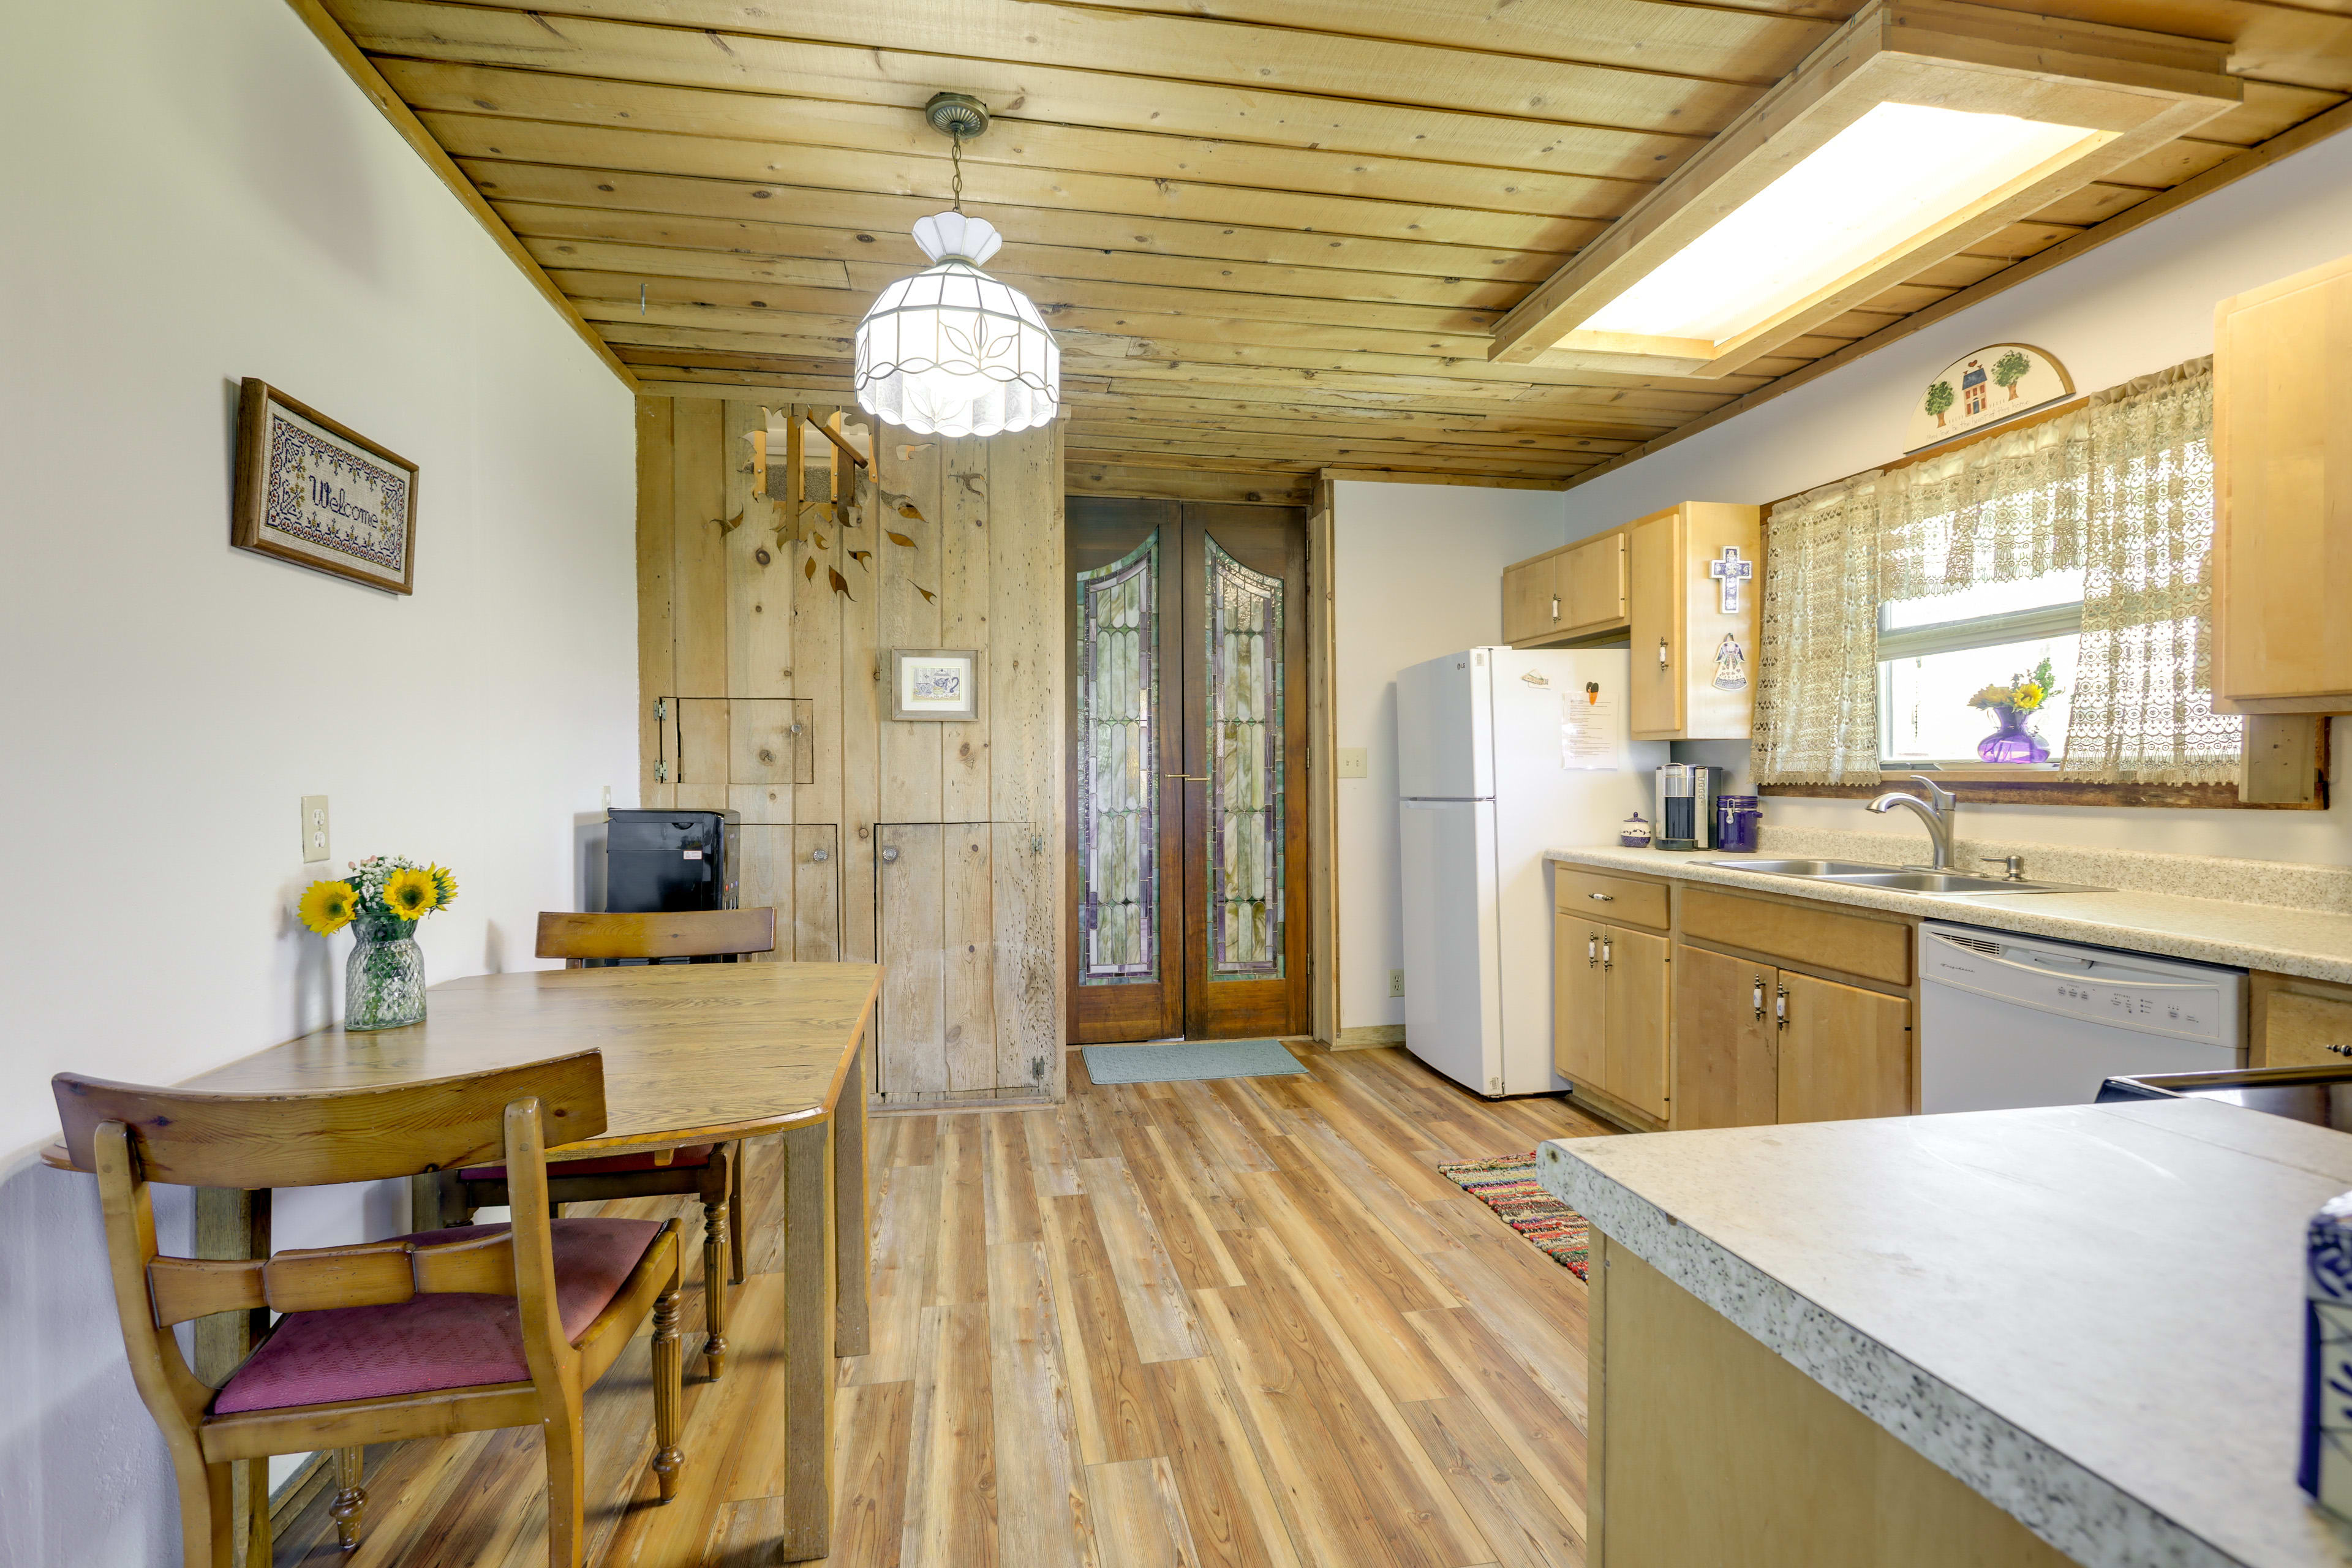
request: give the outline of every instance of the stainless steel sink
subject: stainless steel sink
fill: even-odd
[[[1852,862],[1832,859],[1790,858],[1778,859],[1743,858],[1709,862],[1715,867],[1769,874],[1814,878],[1825,878],[1895,871],[1896,868],[1876,863]]]
[[[1881,887],[1895,890],[1943,894],[2009,894],[2103,890],[2084,885],[2057,884],[1974,876],[1966,874],[1924,870],[1895,870],[1818,877],[1813,879],[1859,886]]]
[[[1719,859],[1709,863],[1716,867],[1820,881],[1884,888],[1893,890],[1954,895],[2020,894],[2105,890],[2089,886],[2011,879],[1832,859]]]

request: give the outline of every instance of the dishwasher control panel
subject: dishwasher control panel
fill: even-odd
[[[1927,924],[1920,929],[1921,979],[2057,1015],[2118,1026],[2140,1032],[2236,1047],[2242,976],[2234,972],[1971,930],[1955,930]]]

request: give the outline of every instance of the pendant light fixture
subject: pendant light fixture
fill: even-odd
[[[884,289],[856,331],[856,395],[862,409],[880,419],[918,434],[984,437],[1045,425],[1056,416],[1060,355],[1052,335],[1029,299],[980,270],[1003,243],[992,225],[961,212],[961,152],[964,141],[985,132],[990,120],[984,104],[964,94],[940,93],[926,105],[926,120],[952,141],[953,203],[950,210],[919,220],[911,232],[934,265]]]

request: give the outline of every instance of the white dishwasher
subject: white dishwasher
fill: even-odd
[[[1927,1113],[2091,1103],[2110,1076],[2228,1068],[2240,1064],[2243,972],[2232,969],[1930,921],[1919,927],[1922,990],[1919,1056],[1922,1110]]]

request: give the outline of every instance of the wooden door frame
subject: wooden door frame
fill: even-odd
[[[1338,879],[1335,846],[1337,818],[1335,712],[1332,480],[1318,476],[1307,516],[1306,573],[1305,685],[1308,707],[1302,767],[1306,795],[1307,1027],[1311,1038],[1334,1049],[1339,1016]],[[1062,893],[1065,1017],[1076,1020],[1078,937],[1075,879],[1066,879]],[[1067,729],[1064,747],[1065,864],[1074,866],[1078,830],[1076,795],[1076,732]],[[1068,710],[1076,700],[1075,613],[1069,592],[1067,557],[1067,508],[1065,504],[1064,658],[1069,668],[1064,708]],[[1160,500],[1181,508],[1178,497],[1087,498]]]

